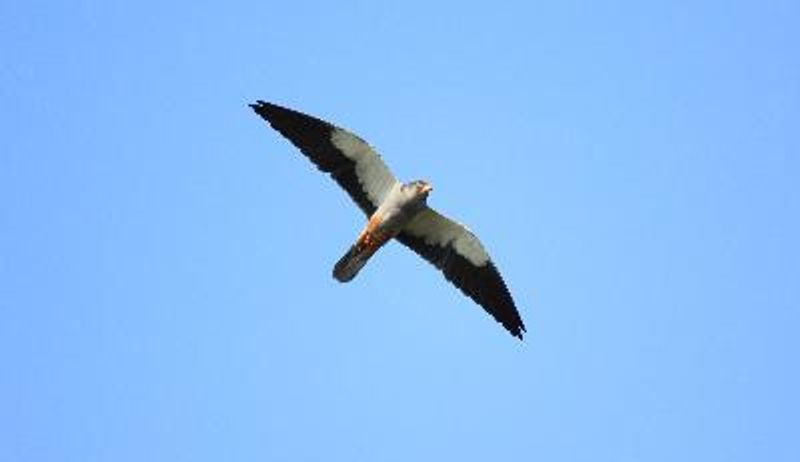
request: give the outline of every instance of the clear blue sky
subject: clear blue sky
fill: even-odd
[[[797,2],[521,2],[517,3],[341,2],[23,2],[0,5],[0,461],[395,461],[428,460],[653,461],[800,461],[800,373],[798,369],[800,306],[800,12]],[[257,98],[282,103],[349,127],[377,147],[399,178],[428,178],[436,188],[429,202],[467,224],[480,235],[509,283],[529,330],[525,342],[517,341],[413,254],[397,244],[383,250],[351,285],[332,280],[330,269],[355,237],[364,219],[346,196],[249,110],[246,104]]]

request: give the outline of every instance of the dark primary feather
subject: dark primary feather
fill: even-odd
[[[509,331],[513,335],[521,339],[526,329],[509,292],[501,276],[491,261],[482,266],[476,266],[457,252],[450,245],[444,246],[433,244],[428,244],[421,238],[403,232],[398,235],[396,239],[442,271],[447,279],[481,306]]]
[[[368,217],[376,210],[378,204],[374,204],[370,201],[362,187],[356,174],[354,161],[344,156],[331,142],[331,134],[337,127],[329,123],[311,116],[296,111],[259,100],[250,106],[256,113],[268,122],[271,126],[289,140],[321,170],[327,173],[344,189]]]

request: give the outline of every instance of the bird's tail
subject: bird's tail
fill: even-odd
[[[385,242],[385,239],[379,242],[361,238],[357,241],[339,261],[335,265],[333,269],[333,277],[340,282],[349,282],[354,278],[372,256]]]

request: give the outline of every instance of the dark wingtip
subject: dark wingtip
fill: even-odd
[[[527,332],[523,324],[519,326],[516,326],[512,329],[508,329],[512,336],[517,337],[520,341],[524,341],[523,334],[523,332]]]
[[[260,115],[263,115],[264,112],[274,106],[272,104],[259,99],[254,103],[250,103],[248,106],[254,110],[254,111]]]
[[[516,319],[498,319],[496,316],[495,319],[507,332],[521,341],[524,341],[524,335],[528,332],[521,318],[517,315]],[[518,313],[515,306],[514,308],[514,312]]]

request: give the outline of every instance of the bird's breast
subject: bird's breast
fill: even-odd
[[[378,226],[381,232],[394,236],[400,232],[416,215],[423,208],[408,204],[400,203],[384,207],[380,207],[376,212],[380,223]]]

